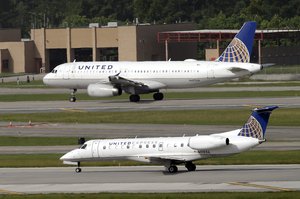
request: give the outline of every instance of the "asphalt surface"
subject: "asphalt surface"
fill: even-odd
[[[16,194],[29,193],[63,193],[102,192],[202,192],[235,191],[244,191],[246,192],[257,191],[261,192],[266,191],[287,191],[300,190],[300,165],[221,165],[219,166],[197,166],[196,172],[187,172],[184,167],[179,167],[179,172],[176,174],[170,174],[164,171],[164,167],[160,166],[117,167],[93,167],[83,168],[82,173],[75,173],[73,168],[69,167],[65,168],[0,168],[0,193]]]
[[[283,97],[281,98],[249,98],[227,99],[201,99],[187,100],[181,99],[157,101],[149,100],[142,101],[138,103],[131,103],[126,100],[118,100],[84,101],[80,101],[73,103],[66,101],[53,101],[19,102],[0,102],[0,113],[25,113],[48,112],[60,112],[64,111],[75,112],[92,112],[97,111],[106,112],[135,111],[164,110],[190,110],[213,109],[228,109],[230,108],[235,109],[249,107],[253,107],[271,105],[278,105],[279,107],[300,108],[300,97]]]
[[[249,86],[245,85],[241,87],[200,87],[196,88],[178,89],[162,89],[161,92],[215,92],[229,92],[250,91],[259,91],[257,92],[266,91],[298,91],[300,90],[300,86],[263,86],[263,83],[262,86],[255,86],[257,87]],[[33,88],[35,89],[29,88],[0,88],[0,94],[3,95],[24,94],[66,94],[66,98],[71,92],[71,89],[57,88]],[[84,89],[80,89],[76,92],[79,93],[86,93],[88,92]],[[256,84],[260,84],[262,82],[253,82]],[[27,83],[23,83],[24,87]]]
[[[287,191],[300,190],[300,165],[294,165],[228,165],[226,166],[198,166],[197,172],[186,172],[185,167],[179,167],[179,172],[174,175],[163,172],[164,168],[155,166],[137,167],[94,167],[84,168],[82,173],[76,174],[73,168],[0,168],[0,194],[31,193],[69,193],[74,192],[78,193],[87,192],[184,192],[229,191]],[[287,97],[283,98],[220,99],[183,100],[166,100],[158,102],[147,100],[136,103],[130,103],[126,100],[119,100],[109,101],[105,100],[95,101],[80,101],[73,103],[66,101],[30,102],[0,102],[0,113],[9,113],[59,112],[64,111],[77,113],[95,111],[134,111],[157,110],[185,110],[243,108],[247,108],[255,106],[273,105],[295,108],[300,107],[300,97]],[[158,125],[116,124],[69,124],[35,123],[33,120],[31,126],[27,123],[16,123],[0,122],[0,136],[70,137],[114,138],[119,137],[133,137],[174,136],[217,133],[232,130],[241,127],[237,126]],[[255,149],[259,150],[300,150],[300,127],[274,127],[270,126],[267,132],[267,138],[270,142],[264,143]],[[24,147],[0,147],[1,154],[40,153],[63,153],[77,146]],[[6,91],[0,90],[0,94],[15,92],[16,90]],[[231,88],[236,91],[248,89],[242,88]],[[42,89],[44,93],[52,89]],[[59,92],[69,91],[60,88]],[[25,91],[17,90],[17,94]],[[217,90],[207,88],[212,92]],[[280,86],[279,90],[286,90]],[[292,89],[298,90],[298,87]]]

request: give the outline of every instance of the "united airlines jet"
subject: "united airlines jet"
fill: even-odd
[[[163,164],[170,173],[175,173],[179,170],[176,165],[180,164],[184,164],[188,171],[196,171],[196,166],[192,161],[216,157],[221,157],[240,153],[248,150],[266,141],[265,138],[265,134],[270,114],[275,109],[279,106],[268,106],[266,107],[253,109],[253,112],[241,129],[234,130],[229,132],[207,135],[199,135],[188,137],[167,137],[145,138],[121,139],[113,139],[91,140],[84,143],[79,149],[75,149],[67,153],[60,158],[66,164],[77,164],[76,173],[81,172],[80,162],[87,161],[91,161],[112,160],[121,159],[152,163]]]
[[[212,84],[222,82],[247,75],[255,73],[261,70],[262,66],[258,64],[250,63],[250,59],[256,27],[256,22],[246,22],[219,58],[214,61],[198,61],[194,60],[178,61],[157,61],[129,62],[122,61],[118,62],[80,62],[66,63],[56,66],[51,73],[47,74],[43,80],[45,84],[51,86],[68,88],[74,90],[71,94],[70,101],[75,103],[76,99],[75,94],[78,89],[87,89],[89,96],[102,97],[119,96],[124,92],[130,94],[130,102],[138,102],[140,99],[140,94],[154,93],[153,96],[154,100],[162,100],[164,96],[159,89],[176,88],[193,88]]]

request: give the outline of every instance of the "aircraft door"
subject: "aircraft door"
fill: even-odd
[[[160,142],[158,148],[159,151],[163,151],[163,142]]]
[[[99,157],[98,149],[99,143],[99,141],[93,141],[91,149],[92,151],[92,157]]]
[[[207,78],[210,79],[214,79],[215,77],[214,70],[212,69],[210,70],[208,70],[207,73]]]
[[[71,73],[70,68],[67,64],[67,66],[63,67],[63,79],[69,79],[70,78],[69,75],[70,71]]]
[[[75,76],[76,66],[76,62],[73,62],[70,68],[69,74],[69,78],[74,78]]]

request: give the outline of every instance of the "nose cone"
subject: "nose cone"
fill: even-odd
[[[78,156],[78,152],[76,148],[75,150],[73,150],[67,153],[60,158],[60,160],[65,161],[71,161],[75,160],[79,158]]]
[[[49,85],[49,82],[50,74],[46,74],[48,75],[45,75],[43,79],[43,83],[46,85]]]

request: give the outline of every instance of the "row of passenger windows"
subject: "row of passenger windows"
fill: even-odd
[[[151,145],[147,144],[144,146],[146,148],[151,148],[149,147],[155,148],[158,146],[155,144]],[[177,147],[179,146],[175,143],[174,145],[171,145],[176,148]],[[159,144],[159,146],[157,147],[162,148],[163,146],[163,144]],[[126,145],[126,148],[129,149],[130,149],[130,146],[132,145]],[[182,143],[181,142],[180,147],[184,147],[184,143]],[[104,150],[107,149],[107,146],[104,145],[103,148]],[[141,143],[139,146],[139,148],[143,148],[143,146]],[[171,147],[172,146],[168,144],[167,147]],[[116,147],[119,145],[111,145]]]
[[[132,70],[130,71],[121,71],[121,73],[139,73],[143,74],[150,73],[199,73],[199,70],[155,70],[151,71],[137,70]],[[72,70],[72,73],[82,74],[83,73],[118,73],[118,71],[104,70],[98,70],[100,71],[94,70],[89,70],[87,71],[77,71],[73,72]]]

